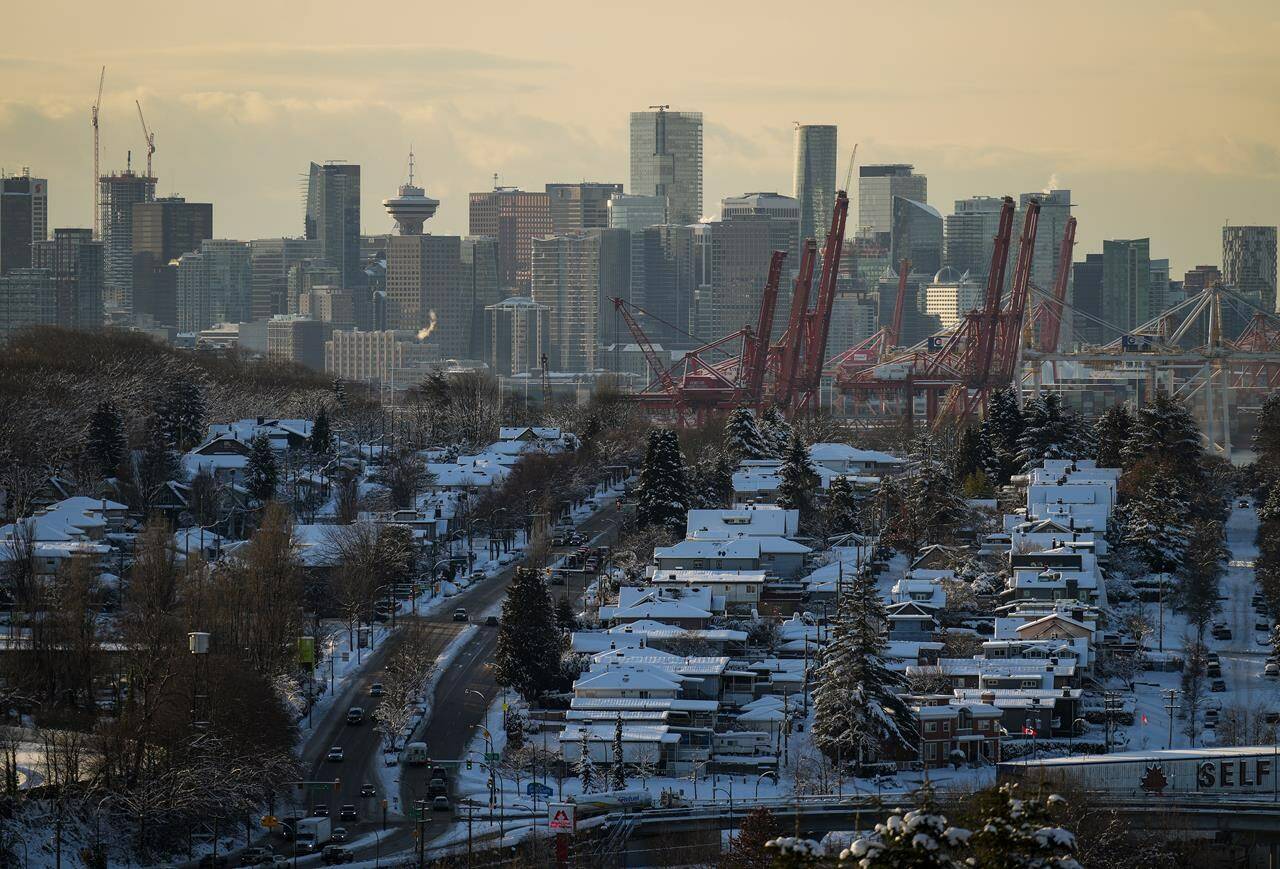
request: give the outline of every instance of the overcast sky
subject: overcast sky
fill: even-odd
[[[91,226],[91,114],[100,65],[108,66],[102,114],[103,170],[123,168],[127,148],[139,158],[143,139],[133,100],[140,99],[156,138],[159,192],[215,203],[215,233],[233,239],[302,233],[302,178],[309,160],[343,159],[363,165],[363,230],[391,230],[379,203],[403,181],[410,142],[417,153],[418,180],[442,205],[429,231],[466,233],[466,193],[500,183],[540,190],[546,181],[628,181],[627,112],[657,103],[705,113],[705,213],[716,214],[720,197],[753,190],[792,191],[792,122],[838,124],[842,175],[854,142],[861,162],[910,162],[929,177],[929,201],[948,214],[956,197],[1036,191],[1050,184],[1072,188],[1080,222],[1078,259],[1108,238],[1152,237],[1152,255],[1170,257],[1175,274],[1199,262],[1219,263],[1222,223],[1280,223],[1280,4],[1275,0],[1187,3],[1150,0],[1043,2],[771,2],[710,0],[407,2],[308,0],[0,1],[6,46],[0,57],[0,167],[49,177],[52,226]]]

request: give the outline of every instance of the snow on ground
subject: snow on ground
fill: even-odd
[[[362,673],[373,654],[392,632],[387,625],[375,625],[368,628],[369,648],[358,649],[358,631],[349,632],[345,622],[328,621],[322,623],[322,636],[316,638],[317,652],[323,652],[324,659],[316,669],[315,677],[317,684],[325,683],[325,689],[308,714],[304,715],[298,727],[303,745],[313,737],[317,726],[322,725],[331,711],[336,699],[342,696],[347,686]],[[357,648],[353,649],[350,642],[357,639]]]

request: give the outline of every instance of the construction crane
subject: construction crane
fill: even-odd
[[[155,152],[155,139],[154,134],[147,127],[139,101],[135,100],[147,147],[146,156],[146,177],[152,178],[152,157]]]
[[[906,288],[911,266],[911,260],[904,258],[900,263],[898,275],[899,279],[890,328],[883,333],[883,341],[880,348],[879,358],[886,358],[889,353],[900,344],[901,340]]]
[[[549,375],[549,360],[547,354],[543,353],[540,358],[540,382],[542,394],[542,402],[544,408],[549,407],[551,398],[551,389]]]
[[[99,116],[102,94],[105,77],[105,64],[101,69],[98,94],[91,110],[93,137],[93,180],[94,226],[93,239],[98,240],[101,234],[100,201],[100,149]]]
[[[841,256],[845,235],[849,199],[845,190],[838,190],[834,206],[831,225],[825,241],[818,295],[814,309],[806,318],[804,357],[798,390],[793,396],[793,412],[802,412],[815,406],[821,382]]]

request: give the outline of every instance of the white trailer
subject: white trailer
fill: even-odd
[[[1028,788],[1057,783],[1112,796],[1155,796],[1165,794],[1200,794],[1224,797],[1235,795],[1253,795],[1280,796],[1280,751],[1273,745],[1117,753],[1002,762],[997,767],[997,780],[1021,783]]]

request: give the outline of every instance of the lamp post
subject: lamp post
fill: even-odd
[[[1087,721],[1083,718],[1076,718],[1071,722],[1070,735],[1069,754],[1074,755],[1074,740],[1077,730],[1077,724],[1083,724],[1087,725]]]
[[[733,820],[734,816],[733,811],[733,779],[730,775],[728,790],[718,787],[713,787],[713,800],[716,793],[724,794],[728,797],[729,805],[729,823],[730,829],[733,829]]]
[[[766,778],[771,779],[776,786],[778,779],[777,774],[773,772],[766,772],[759,775],[755,783],[754,799],[758,799],[758,793],[760,781]]]

